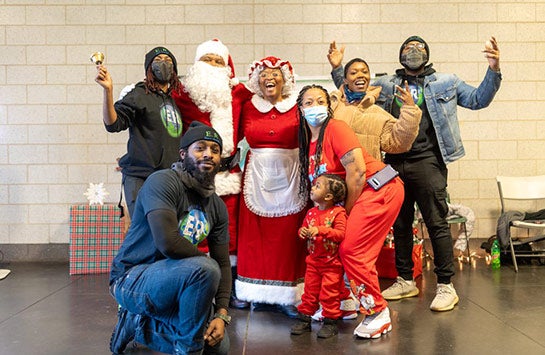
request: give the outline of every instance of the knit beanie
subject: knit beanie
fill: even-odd
[[[202,123],[198,121],[193,121],[190,125],[186,133],[182,137],[180,143],[180,149],[186,149],[192,144],[197,141],[201,140],[205,140],[215,142],[220,145],[220,151],[222,148],[222,138],[215,129]]]
[[[399,59],[400,63],[401,61],[402,52],[406,44],[412,41],[417,41],[424,44],[425,46],[425,50],[427,54],[428,60],[430,57],[430,53],[428,44],[425,41],[425,40],[418,36],[411,36],[405,40],[402,44],[399,51]]]
[[[178,73],[177,68],[177,62],[175,57],[167,48],[163,47],[156,47],[147,53],[145,57],[145,64],[144,62],[145,71],[146,73],[153,60],[156,56],[157,56],[161,54],[166,54],[167,55],[172,59],[174,70],[176,74]]]

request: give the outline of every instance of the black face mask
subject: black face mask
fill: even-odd
[[[423,67],[427,63],[428,59],[427,54],[421,51],[416,48],[412,48],[406,53],[401,55],[401,64],[408,69],[413,70],[417,70]]]
[[[163,84],[168,83],[171,79],[174,72],[173,65],[172,63],[164,61],[154,61],[151,65],[153,75],[157,80],[158,82]]]

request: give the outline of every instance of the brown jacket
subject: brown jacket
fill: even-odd
[[[400,110],[400,115],[398,120],[377,105],[374,104],[381,91],[380,87],[369,86],[366,95],[359,104],[351,104],[347,103],[344,93],[344,84],[340,89],[331,93],[331,100],[334,118],[345,121],[355,132],[362,146],[371,155],[378,160],[382,160],[381,150],[387,153],[402,153],[408,151],[411,147],[417,135],[422,113],[419,107],[415,105],[413,106],[403,105]]]

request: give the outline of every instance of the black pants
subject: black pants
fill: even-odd
[[[446,218],[448,212],[447,197],[447,178],[448,172],[444,163],[435,157],[430,157],[423,159],[390,164],[399,172],[405,188],[405,198],[399,214],[394,225],[394,235],[396,262],[396,266],[399,276],[407,280],[412,279],[413,271],[412,251],[413,247],[413,225],[415,213],[415,202],[417,203],[428,231],[434,254],[435,271],[439,283],[450,283],[450,279],[454,274],[452,238]]]
[[[129,212],[129,216],[132,217],[134,212],[135,204],[138,193],[142,186],[145,180],[144,178],[136,177],[125,175],[123,177],[123,187],[125,199],[126,204]]]

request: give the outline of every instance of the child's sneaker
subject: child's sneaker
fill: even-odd
[[[295,335],[299,335],[303,334],[307,332],[311,332],[311,318],[310,316],[299,313],[297,317],[298,321],[291,327],[291,334]]]
[[[338,334],[337,320],[326,318],[325,317],[323,327],[318,331],[317,336],[319,338],[329,338]]]
[[[358,326],[354,331],[354,335],[364,338],[378,338],[390,331],[392,328],[389,310],[390,309],[386,308],[384,310],[378,313],[371,315],[366,316],[365,318]]]

